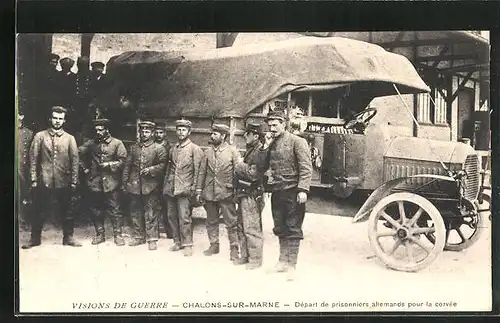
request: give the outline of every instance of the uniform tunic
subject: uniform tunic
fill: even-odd
[[[201,148],[187,139],[185,142],[178,143],[171,148],[167,168],[163,189],[164,198],[166,199],[168,220],[172,231],[172,236],[175,244],[186,246],[192,246],[193,242],[192,219],[192,211],[193,205],[191,199],[196,189],[203,152]]]
[[[298,204],[296,195],[300,192],[308,192],[310,185],[312,174],[312,165],[310,153],[308,145],[305,139],[285,131],[285,132],[275,139],[268,149],[261,152],[260,162],[265,161],[270,171],[270,175],[267,183],[268,189],[272,190],[271,205],[274,223],[273,233],[281,238],[288,239],[303,239],[302,225],[305,213],[305,204]]]
[[[121,234],[123,223],[123,217],[119,201],[119,193],[118,189],[122,187],[122,171],[124,163],[127,157],[127,152],[125,147],[121,140],[109,136],[101,141],[91,140],[82,145],[79,149],[81,157],[90,156],[90,165],[84,165],[86,169],[90,168],[87,177],[86,183],[90,191],[89,197],[90,207],[96,232],[100,233],[104,233],[104,217],[103,213],[107,213],[111,219],[115,236]]]
[[[246,149],[242,162],[236,165],[235,170],[235,175],[237,179],[237,196],[239,201],[238,216],[238,233],[241,249],[242,258],[248,258],[250,263],[262,264],[263,245],[262,222],[261,214],[263,207],[263,201],[262,197],[263,193],[262,180],[263,171],[258,169],[259,153],[263,144],[258,141]]]
[[[219,244],[219,214],[222,214],[227,229],[230,246],[238,247],[236,205],[234,199],[234,166],[241,161],[241,156],[235,147],[224,142],[217,147],[211,146],[205,151],[205,156],[201,163],[200,176],[198,183],[197,191],[201,192],[202,197],[206,201],[204,206],[207,213],[207,219],[206,226],[210,244]]]
[[[130,211],[136,238],[149,241],[154,241],[158,240],[158,217],[157,204],[159,203],[162,174],[165,172],[166,152],[162,145],[153,142],[153,139],[146,142],[137,143],[131,146],[125,165],[123,173],[123,184],[126,191],[130,194],[131,200]],[[140,171],[147,168],[150,170],[148,175],[140,175]]]
[[[30,172],[32,182],[37,182],[38,186],[35,196],[35,206],[40,212],[32,216],[32,240],[39,241],[41,232],[43,225],[43,214],[47,211],[52,211],[56,218],[62,218],[63,232],[65,239],[73,235],[73,213],[70,208],[71,194],[69,190],[70,186],[76,186],[78,181],[78,174],[79,158],[77,145],[74,137],[63,130],[48,129],[37,133],[34,138],[30,150]]]

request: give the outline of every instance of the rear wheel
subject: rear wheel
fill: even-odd
[[[468,248],[478,241],[482,233],[485,229],[487,215],[483,212],[478,212],[476,207],[469,203],[471,205],[464,205],[464,213],[470,210],[471,214],[465,216],[450,214],[450,216],[446,217],[445,223],[446,231],[446,242],[444,250],[449,251],[460,251]],[[432,242],[435,241],[435,235],[432,233],[426,235],[427,239]],[[467,201],[463,200],[466,204]]]
[[[368,232],[371,245],[378,258],[388,267],[397,270],[411,272],[419,271],[434,262],[445,246],[445,226],[439,210],[431,202],[419,195],[407,192],[392,194],[380,200],[370,213]],[[431,241],[422,237],[429,234],[434,234],[435,240]],[[426,226],[420,226],[425,220]]]

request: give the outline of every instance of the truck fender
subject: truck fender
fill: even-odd
[[[490,206],[491,204],[491,193],[489,192],[484,192],[484,191],[480,193],[480,198],[482,203],[483,201],[487,202]]]
[[[388,181],[384,183],[375,189],[361,207],[356,214],[353,219],[353,223],[362,222],[367,220],[369,215],[371,211],[380,200],[385,197],[391,194],[392,189],[393,189],[398,185],[408,179],[415,178],[429,178],[441,180],[454,182],[454,179],[450,177],[441,175],[425,174],[412,175],[414,176],[396,178]]]

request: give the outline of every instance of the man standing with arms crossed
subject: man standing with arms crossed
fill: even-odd
[[[125,192],[129,193],[131,199],[130,210],[134,235],[134,239],[129,242],[129,246],[137,246],[148,242],[148,250],[157,250],[157,242],[159,237],[158,224],[158,212],[157,205],[160,201],[160,196],[161,180],[165,171],[166,157],[165,149],[160,145],[154,142],[153,135],[155,124],[150,121],[144,121],[139,124],[140,141],[131,146],[125,165],[123,173],[123,184]]]
[[[200,168],[200,164],[203,154],[203,150],[189,139],[191,132],[192,123],[189,120],[182,119],[175,121],[176,131],[178,141],[171,149],[169,156],[163,190],[164,198],[166,199],[168,220],[172,229],[172,233],[174,244],[170,249],[172,251],[184,250],[184,256],[192,256],[193,235],[192,226],[192,215],[193,203],[192,199],[195,195]]]
[[[166,151],[167,163],[169,159],[169,155],[171,147],[166,137],[166,127],[165,123],[161,122],[157,122],[154,133],[154,139],[156,143],[162,145]],[[161,219],[163,227],[165,231],[167,239],[172,239],[172,230],[168,221],[166,199],[162,198],[158,204],[158,214]],[[164,182],[164,176],[161,181],[162,185]]]
[[[109,132],[110,119],[98,119],[93,121],[96,133],[96,138],[87,142],[83,145],[79,147],[79,152],[82,158],[86,156],[90,156],[90,165],[84,165],[84,173],[87,174],[87,185],[89,189],[89,197],[93,223],[96,231],[96,235],[91,244],[96,245],[105,242],[105,231],[104,224],[105,220],[103,212],[106,212],[110,217],[112,221],[115,244],[122,247],[125,243],[122,237],[123,217],[122,211],[120,205],[121,172],[125,161],[127,157],[127,151],[122,141],[112,137]]]
[[[42,211],[37,214],[32,213],[31,230],[31,239],[29,243],[22,246],[23,250],[41,245],[41,235],[43,224],[43,216],[46,211],[53,213],[56,219],[62,218],[63,238],[63,245],[77,247],[82,245],[73,238],[74,226],[73,213],[71,209],[71,201],[76,189],[78,178],[79,157],[75,138],[63,130],[67,110],[59,106],[54,106],[51,111],[50,121],[51,125],[49,129],[39,132],[34,136],[30,150],[30,164],[31,186],[35,191],[35,209]]]
[[[278,263],[275,268],[276,272],[288,272],[287,280],[293,280],[298,257],[300,242],[303,238],[302,226],[305,214],[305,206],[312,176],[312,165],[309,148],[306,140],[291,133],[286,130],[285,117],[283,111],[273,111],[268,113],[267,122],[272,136],[271,140],[266,140],[263,147],[260,158],[267,161],[267,165],[270,171],[270,175],[267,182],[268,188],[272,191],[271,206],[274,225],[273,232],[279,238],[280,252]]]
[[[241,259],[236,263],[241,264],[246,263],[246,269],[254,269],[258,268],[262,265],[263,247],[262,219],[261,214],[263,207],[263,182],[262,184],[263,173],[261,169],[258,169],[258,159],[262,144],[260,141],[260,124],[248,123],[244,135],[246,143],[246,150],[243,158],[243,162],[239,163],[235,166],[235,175],[237,179],[237,199],[239,200],[238,217],[238,233],[241,249]]]
[[[235,191],[233,174],[235,165],[241,161],[241,155],[234,146],[229,145],[226,141],[230,129],[227,125],[221,124],[212,125],[211,144],[205,152],[205,156],[201,164],[200,175],[197,190],[197,200],[206,202],[204,206],[207,213],[206,225],[210,246],[204,253],[207,256],[219,253],[219,215],[221,212],[227,229],[230,250],[230,260],[236,263],[239,259],[239,247],[237,227],[237,217],[235,199],[234,193]]]

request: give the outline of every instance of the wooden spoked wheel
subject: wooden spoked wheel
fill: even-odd
[[[369,219],[368,232],[371,245],[378,258],[389,268],[402,271],[413,272],[421,270],[434,262],[445,246],[445,226],[439,210],[429,201],[420,195],[407,192],[401,192],[392,194],[380,200],[372,210]],[[434,241],[424,238],[433,233]]]

